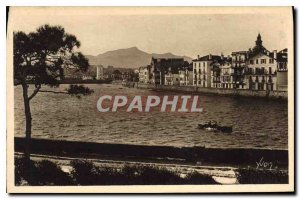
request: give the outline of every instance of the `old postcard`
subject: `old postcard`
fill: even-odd
[[[294,62],[293,7],[9,7],[8,12],[7,54],[7,192],[12,193],[162,193],[269,192],[294,192]]]

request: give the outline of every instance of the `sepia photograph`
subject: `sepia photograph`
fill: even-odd
[[[294,192],[294,67],[294,7],[32,7],[7,7],[7,135],[7,193],[153,193],[284,192]]]

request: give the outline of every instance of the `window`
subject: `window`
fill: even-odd
[[[261,64],[266,64],[266,59],[261,59]]]
[[[250,60],[250,64],[253,65],[254,64],[254,60]]]
[[[264,88],[264,84],[262,83],[258,83],[258,90],[263,90]]]
[[[269,63],[272,64],[274,63],[274,59],[269,59]]]
[[[205,67],[205,62],[203,62],[203,67]]]
[[[269,78],[268,82],[271,83],[272,81],[272,77],[270,75]]]
[[[259,63],[257,58],[256,60],[256,64],[258,64]]]

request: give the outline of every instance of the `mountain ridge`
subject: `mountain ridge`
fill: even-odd
[[[124,68],[138,68],[141,66],[149,65],[152,57],[157,57],[178,58],[184,58],[185,61],[191,62],[192,60],[193,59],[187,56],[181,56],[172,54],[171,52],[165,53],[159,54],[161,53],[148,53],[141,50],[134,46],[134,47],[120,49],[108,51],[101,54],[95,55],[97,56],[89,55],[84,55],[88,58],[91,65],[101,65],[106,66],[110,65],[115,67]]]

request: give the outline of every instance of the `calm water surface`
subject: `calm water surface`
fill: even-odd
[[[192,146],[219,147],[261,148],[284,149],[288,149],[288,125],[287,102],[259,99],[224,97],[200,94],[200,99],[203,103],[204,112],[200,113],[163,113],[158,110],[148,113],[128,113],[124,111],[114,113],[110,112],[106,113],[101,113],[97,111],[96,106],[97,101],[100,95],[108,94],[111,95],[127,95],[131,99],[136,95],[175,95],[175,93],[169,92],[159,92],[129,88],[123,88],[119,85],[87,85],[96,91],[93,95],[79,99],[64,94],[42,93],[38,93],[31,103],[33,123],[32,128],[32,136],[36,138],[43,138],[50,139],[84,141],[104,143],[125,143],[151,145]],[[25,121],[21,87],[15,87],[15,136],[24,137]],[[233,132],[230,134],[226,134],[196,129],[198,123],[204,121],[215,120],[227,125],[233,125]],[[61,85],[59,88],[51,89],[57,91],[64,91],[69,85]],[[51,91],[50,88],[44,88]]]

